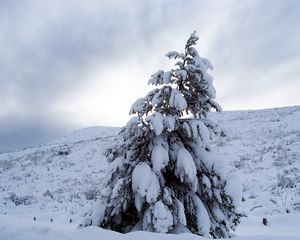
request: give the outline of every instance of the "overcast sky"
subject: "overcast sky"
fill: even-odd
[[[129,118],[128,111],[134,100],[145,95],[152,88],[146,84],[150,75],[160,69],[168,70],[169,63],[164,54],[171,50],[182,51],[186,40],[192,31],[196,30],[200,38],[197,47],[201,56],[209,58],[216,69],[211,73],[217,92],[217,100],[225,110],[244,109],[256,109],[292,105],[300,105],[300,0],[248,0],[219,1],[181,0],[113,1],[95,0],[79,1],[74,0],[24,1],[0,1],[0,151],[13,150],[40,144],[80,128],[102,125],[109,126],[124,126]]]

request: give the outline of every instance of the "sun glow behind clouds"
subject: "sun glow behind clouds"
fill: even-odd
[[[66,121],[72,120],[79,126],[91,126],[99,124],[109,126],[121,126],[125,124],[129,115],[128,115],[131,104],[134,102],[138,95],[143,96],[146,94],[149,89],[146,84],[148,79],[145,75],[144,67],[138,67],[134,64],[119,65],[117,63],[112,67],[108,67],[104,69],[100,70],[96,68],[87,76],[85,81],[80,88],[79,91],[69,93],[60,98],[54,106],[52,110],[64,116]]]

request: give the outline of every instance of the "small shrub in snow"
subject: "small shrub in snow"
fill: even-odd
[[[234,162],[234,166],[239,169],[244,168],[247,162],[251,160],[251,156],[248,154],[240,156],[240,159],[235,161]]]
[[[103,196],[104,208],[102,213],[90,215],[98,218],[87,223],[122,232],[128,232],[134,229],[166,233],[184,227],[191,232],[204,236],[217,238],[229,236],[229,231],[239,223],[240,214],[236,210],[236,204],[240,199],[239,194],[234,186],[235,182],[226,179],[222,162],[219,157],[212,154],[210,144],[216,136],[223,136],[224,132],[217,124],[207,118],[207,114],[213,108],[221,112],[221,108],[214,100],[216,93],[212,83],[212,78],[206,70],[214,68],[208,59],[200,57],[194,46],[199,38],[193,33],[186,44],[184,53],[170,52],[166,56],[176,60],[175,68],[168,71],[160,70],[151,76],[149,83],[158,87],[151,91],[143,98],[139,98],[130,109],[130,114],[136,114],[120,132],[122,141],[106,151],[106,155],[110,164],[107,171],[107,175],[103,182]]]
[[[49,198],[53,199],[53,195],[48,189],[44,194],[43,192],[43,196],[46,197],[51,197]]]
[[[29,205],[35,202],[33,196],[29,195],[23,196],[18,196],[14,193],[11,193],[9,197],[9,200],[13,202],[16,206],[21,205]]]
[[[276,150],[275,152],[274,150],[272,157],[274,162],[273,163],[274,166],[279,167],[283,167],[287,165],[292,165],[296,162],[297,158],[296,153],[292,151],[291,150],[291,149],[285,146],[283,148],[282,146],[278,146]],[[284,142],[280,143],[283,144],[284,144]]]
[[[0,163],[0,173],[7,171],[15,166],[15,162],[11,159],[7,159],[9,160],[1,160]]]
[[[94,188],[93,189],[89,189],[85,192],[84,193],[85,196],[87,200],[97,200],[97,199],[99,195],[99,190],[98,190]]]
[[[67,147],[61,147],[57,152],[57,154],[55,155],[62,156],[66,156],[70,154],[70,149]]]
[[[283,188],[292,188],[296,187],[296,184],[295,179],[292,178],[286,175],[286,173],[284,174],[278,174],[277,177],[277,186]]]
[[[69,151],[60,150],[60,152],[59,150],[57,154],[60,156],[64,156],[69,155]]]

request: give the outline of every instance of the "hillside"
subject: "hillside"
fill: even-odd
[[[105,148],[111,144],[117,136],[119,128],[93,127],[76,131],[64,137],[39,147],[30,148],[20,151],[0,154],[0,239],[7,239],[11,236],[7,222],[26,221],[32,222],[35,216],[37,224],[49,223],[52,218],[53,224],[68,224],[72,218],[72,223],[68,225],[67,229],[74,229],[81,220],[81,215],[89,209],[99,194],[99,184],[107,163],[102,155]],[[246,235],[251,227],[261,225],[262,216],[272,219],[280,226],[281,220],[275,220],[281,215],[290,222],[299,222],[300,204],[300,107],[286,107],[282,108],[252,111],[234,111],[219,113],[212,113],[210,117],[224,127],[227,132],[227,137],[214,142],[215,150],[225,160],[231,171],[237,174],[241,182],[243,194],[243,201],[240,207],[243,212],[249,216],[237,231],[238,235]],[[294,232],[295,228],[292,233],[288,231],[287,235],[300,237],[300,231]],[[272,228],[272,234],[277,235],[278,228]],[[262,234],[267,234],[268,230],[262,229]],[[32,239],[30,238],[16,238],[20,239]]]

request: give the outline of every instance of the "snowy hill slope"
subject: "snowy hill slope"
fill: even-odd
[[[227,112],[213,115],[214,119],[225,127],[228,132],[228,140],[224,139],[216,143],[218,152],[224,157],[231,167],[240,177],[243,187],[243,194],[246,201],[243,205],[247,213],[256,214],[272,214],[290,212],[300,212],[300,107],[287,107],[282,108],[253,111],[245,111]]]
[[[118,128],[95,127],[80,130],[43,146],[27,149],[20,151],[0,154],[0,240],[1,238],[1,230],[10,228],[4,224],[12,219],[21,218],[31,222],[36,217],[36,224],[49,223],[52,218],[53,223],[68,224],[71,218],[72,224],[67,228],[74,228],[79,221],[81,214],[89,208],[97,197],[100,190],[98,186],[106,166],[106,159],[102,156],[103,150],[113,142],[119,130]],[[215,141],[215,149],[227,162],[231,170],[239,175],[243,189],[243,197],[244,201],[241,205],[241,209],[250,216],[246,221],[248,225],[242,225],[237,234],[246,235],[247,229],[251,229],[251,221],[260,224],[261,216],[268,216],[268,219],[274,219],[269,215],[284,214],[289,214],[291,221],[299,221],[300,205],[300,107],[287,107],[283,108],[253,111],[237,111],[218,113],[212,113],[211,117],[227,130],[228,134],[227,138]],[[300,232],[294,231],[290,236],[300,236]],[[61,239],[74,239],[69,237]]]
[[[44,212],[58,212],[65,211],[71,216],[82,211],[82,207],[89,205],[96,197],[97,193],[97,185],[99,180],[106,165],[106,161],[102,156],[102,151],[110,144],[117,134],[119,130],[118,128],[93,127],[76,131],[67,136],[40,147],[26,149],[22,151],[0,154],[0,214],[20,213],[25,214],[34,212],[38,209]]]

